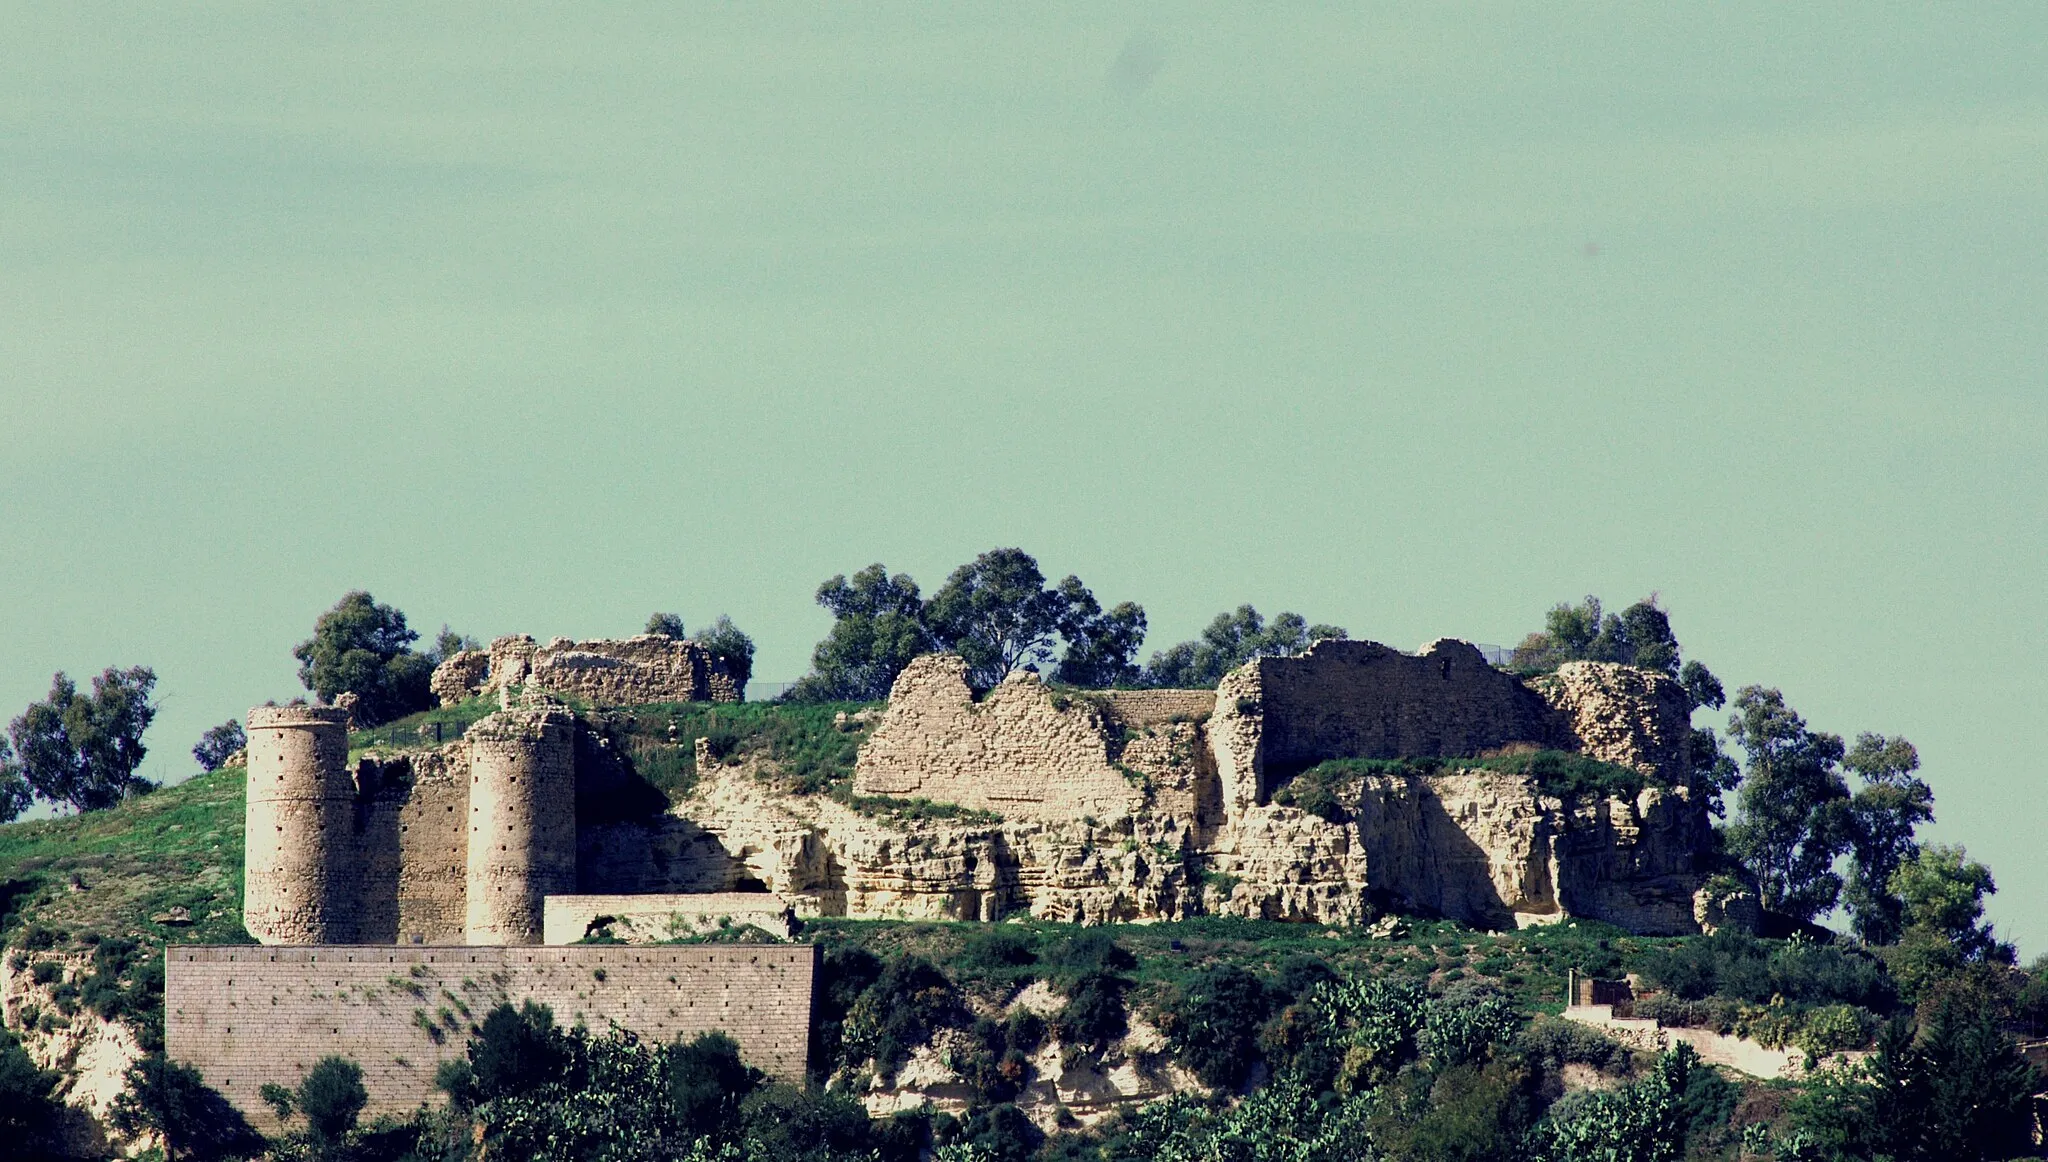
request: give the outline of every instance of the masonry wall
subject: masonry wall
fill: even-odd
[[[557,637],[542,647],[527,635],[500,637],[491,643],[480,689],[527,685],[604,706],[635,705],[659,702],[740,701],[744,690],[724,666],[693,642],[653,635],[580,641]],[[437,670],[436,690],[446,700],[474,672],[475,662],[459,654]]]
[[[746,1062],[778,1078],[799,1082],[805,1076],[818,948],[808,945],[703,945],[699,946],[579,946],[559,948],[339,947],[266,948],[173,946],[166,951],[165,1002],[166,1049],[171,1059],[193,1066],[258,1127],[275,1131],[278,1123],[257,1092],[268,1081],[292,1087],[320,1057],[339,1052],[361,1064],[370,1101],[364,1117],[402,1113],[439,1099],[431,1083],[438,1063],[462,1055],[470,1029],[499,1001],[534,1000],[551,1008],[558,1023],[602,1030],[612,1023],[662,1043],[716,1029],[734,1037]]]
[[[1129,727],[1142,727],[1187,722],[1198,722],[1208,717],[1216,707],[1216,692],[1212,690],[1156,689],[1152,690],[1115,690],[1102,692],[1101,696],[1114,716]]]
[[[338,709],[299,705],[256,707],[247,716],[248,773],[245,797],[245,928],[266,945],[356,941],[361,871],[356,826],[356,787],[347,770],[346,712]]]
[[[470,766],[465,942],[472,945],[539,944],[543,933],[543,899],[549,894],[574,892],[577,880],[577,852],[573,718],[560,711],[503,711],[477,723],[465,736]]]
[[[1093,699],[1050,692],[1031,673],[1014,673],[977,703],[967,681],[965,661],[956,654],[930,654],[915,659],[898,677],[879,725],[860,749],[854,787],[859,794],[928,799],[1022,817],[1108,817],[1125,814],[1142,804],[1142,792],[1113,762],[1105,715]]]
[[[1414,656],[1368,641],[1325,640],[1296,657],[1258,659],[1232,672],[1218,685],[1217,710],[1210,724],[1225,794],[1236,805],[1263,802],[1273,788],[1297,771],[1331,758],[1465,757],[1517,743],[1570,746],[1550,705],[1517,678],[1492,667],[1470,643],[1441,638]]]
[[[398,924],[394,942],[412,945],[450,945],[464,943],[467,918],[467,891],[470,763],[468,746],[460,744],[408,757],[407,795],[397,809],[398,873],[396,879]]]
[[[715,930],[723,925],[752,926],[774,935],[792,939],[796,934],[790,905],[780,897],[767,892],[710,892],[679,894],[583,895],[550,895],[545,902],[545,945],[571,945],[585,937],[596,920],[609,917],[608,934],[627,943],[651,943]]]

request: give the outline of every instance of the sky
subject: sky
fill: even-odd
[[[1990,915],[2027,956],[2048,952],[2048,786],[2031,758],[2048,669],[2048,6],[1689,5],[570,5],[0,4],[0,718],[46,693],[51,675],[146,663],[161,677],[145,775],[181,780],[202,729],[299,690],[291,648],[346,590],[364,587],[430,633],[625,636],[664,609],[695,627],[724,612],[756,638],[761,680],[795,679],[830,621],[810,599],[822,579],[879,561],[932,587],[980,550],[1016,544],[1105,600],[1143,603],[1157,650],[1244,601],[1409,649],[1440,635],[1512,645],[1559,600],[1661,598],[1686,649],[1729,684],[1777,686],[1817,730],[1908,736],[1939,799],[1933,839],[1965,844],[1998,878]]]

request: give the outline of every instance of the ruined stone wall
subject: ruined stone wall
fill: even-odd
[[[486,677],[476,690],[531,685],[555,694],[581,699],[600,706],[638,705],[657,702],[740,701],[743,689],[723,663],[692,642],[655,635],[581,641],[558,637],[542,647],[527,635],[500,637],[490,644]],[[461,676],[452,671],[441,682],[452,692]],[[442,665],[456,667],[461,654]],[[474,664],[462,661],[463,675]]]
[[[1015,672],[977,703],[968,684],[964,659],[952,654],[928,654],[913,661],[897,679],[879,726],[862,746],[856,766],[855,789],[860,794],[935,800],[1025,817],[1122,816],[1143,802],[1138,786],[1114,765],[1110,732],[1103,711],[1092,698],[1047,691],[1032,673]]]
[[[439,664],[430,676],[430,689],[443,707],[461,703],[481,691],[489,675],[490,657],[487,652],[476,650],[465,650],[453,654]]]
[[[1441,638],[1414,656],[1368,641],[1324,640],[1300,656],[1257,659],[1226,676],[1219,685],[1216,712],[1209,724],[1226,801],[1237,807],[1262,803],[1278,783],[1316,762],[1337,758],[1468,757],[1513,744],[1567,745],[1550,705],[1516,678],[1492,667],[1470,643]]]
[[[430,752],[410,756],[407,794],[397,813],[399,864],[396,885],[398,920],[395,942],[413,945],[452,945],[464,942],[467,922],[467,894],[470,779],[469,747],[461,742]]]
[[[356,836],[356,789],[347,769],[346,712],[339,709],[298,705],[256,707],[247,716],[248,768],[245,801],[245,928],[264,944],[301,944],[355,941],[361,871]]]
[[[1628,766],[1676,785],[1691,781],[1687,751],[1693,702],[1680,684],[1664,674],[1612,663],[1575,662],[1562,665],[1555,673],[1532,680],[1529,685],[1559,713],[1575,749],[1600,760]]]
[[[594,922],[609,918],[605,934],[627,943],[652,943],[714,931],[725,926],[751,926],[788,940],[797,934],[789,903],[767,892],[716,892],[712,893],[601,895],[550,895],[545,902],[545,945],[569,945],[585,938]]]
[[[543,933],[545,895],[575,891],[577,838],[575,820],[574,721],[567,713],[552,710],[524,711],[507,710],[477,722],[466,734],[470,770],[465,942],[472,945],[538,944]]]
[[[472,1027],[498,1002],[531,999],[550,1007],[558,1023],[602,1030],[613,1022],[659,1044],[717,1029],[734,1037],[746,1062],[780,1079],[800,1083],[805,1075],[818,949],[807,945],[703,945],[695,946],[580,946],[556,948],[346,947],[273,948],[172,946],[165,955],[165,1048],[172,1059],[192,1066],[257,1126],[275,1133],[280,1124],[258,1095],[264,1082],[295,1086],[309,1067],[328,1054],[345,1054],[361,1065],[370,1099],[364,1118],[408,1113],[422,1103],[440,1101],[432,1081],[438,1063],[462,1056]]]
[[[1109,690],[1100,694],[1112,716],[1132,728],[1175,723],[1195,723],[1205,719],[1214,711],[1217,693],[1213,690],[1156,689],[1152,690]]]

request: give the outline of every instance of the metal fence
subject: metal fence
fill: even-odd
[[[355,733],[354,738],[356,747],[380,747],[403,748],[431,747],[461,738],[471,723],[431,721],[414,725],[390,724]]]

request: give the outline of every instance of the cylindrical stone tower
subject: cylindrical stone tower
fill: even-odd
[[[347,711],[335,708],[294,705],[254,707],[247,719],[244,923],[248,931],[262,944],[304,945],[353,943],[355,939],[355,888],[360,878],[352,864],[356,846],[353,832],[355,787],[347,771]]]
[[[467,733],[471,774],[465,938],[469,945],[539,944],[543,938],[543,897],[576,891],[576,841],[573,719],[565,712],[507,710],[477,722]]]

